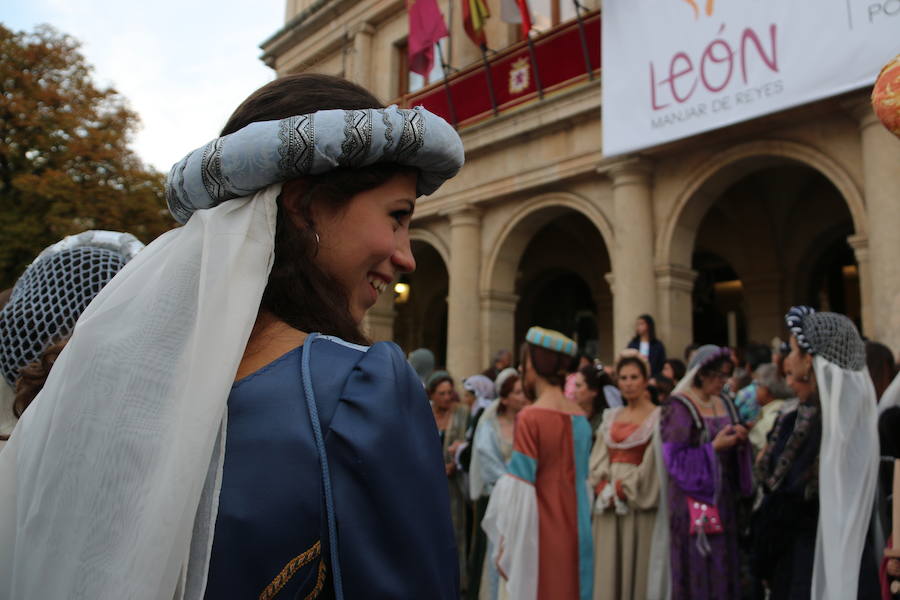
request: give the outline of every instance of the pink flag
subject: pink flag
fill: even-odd
[[[443,16],[440,11],[435,0],[407,0],[409,20],[408,54],[409,70],[427,77],[434,65],[434,46],[440,39],[449,35]]]

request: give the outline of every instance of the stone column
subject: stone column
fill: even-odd
[[[853,111],[859,122],[861,137],[864,191],[868,221],[868,259],[869,263],[868,286],[871,296],[869,300],[863,299],[863,305],[868,304],[870,309],[870,334],[874,340],[884,343],[896,354],[900,349],[900,245],[897,240],[900,229],[900,140],[888,132],[876,118],[868,102],[863,100]]]
[[[366,314],[363,325],[363,329],[373,342],[382,341],[392,341],[394,337],[393,329],[395,316],[394,297],[394,293],[392,289],[388,289],[380,295],[376,303]]]
[[[350,32],[353,42],[352,58],[348,70],[347,78],[367,89],[371,89],[372,81],[371,77],[372,67],[372,38],[375,28],[369,23],[364,21],[355,24]]]
[[[666,344],[667,356],[681,359],[684,347],[693,342],[693,305],[692,296],[697,272],[685,266],[674,264],[665,264],[656,266],[655,271],[658,301],[657,335]]]
[[[469,204],[447,212],[450,223],[450,247],[447,348],[447,368],[458,380],[481,371],[487,366],[482,364],[481,349],[481,319],[479,286],[481,231],[481,216],[479,211]]]
[[[654,246],[651,178],[653,166],[642,158],[630,158],[602,167],[599,171],[606,174],[612,179],[614,210],[615,251],[612,258],[614,278],[611,284],[614,294],[614,342],[616,354],[626,346],[633,334],[635,318],[644,312],[656,316],[656,297],[653,250]]]
[[[515,313],[519,297],[519,295],[491,290],[481,293],[481,325],[482,341],[481,356],[488,360],[500,349],[506,349],[512,352],[516,362],[515,333]]]
[[[871,304],[872,299],[871,276],[868,236],[858,234],[849,236],[847,240],[854,252],[858,265],[858,271],[860,291],[862,334],[868,337],[874,338],[873,308]]]

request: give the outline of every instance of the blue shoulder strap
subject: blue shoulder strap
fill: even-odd
[[[339,557],[335,514],[331,481],[325,445],[318,414],[318,410],[309,367],[312,346],[314,342],[319,337],[319,333],[310,333],[305,341],[301,361],[301,379],[315,441],[321,471],[325,502],[334,592],[335,600],[343,600],[342,584]]]

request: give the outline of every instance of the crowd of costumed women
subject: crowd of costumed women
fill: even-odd
[[[469,556],[468,597],[544,600],[566,598],[606,600],[759,598],[796,599],[890,598],[889,582],[899,574],[897,563],[883,558],[891,521],[879,509],[878,497],[891,499],[890,478],[878,483],[879,448],[878,413],[889,414],[900,401],[900,384],[896,382],[878,398],[866,364],[866,346],[853,323],[844,316],[800,306],[791,308],[784,319],[790,341],[777,348],[775,356],[752,373],[753,397],[752,420],[742,417],[737,405],[736,362],[732,349],[710,345],[692,348],[686,371],[670,395],[660,393],[648,357],[635,347],[624,351],[611,369],[593,365],[578,367],[575,342],[558,332],[532,327],[523,346],[519,371],[498,377],[499,398],[485,410],[474,431],[476,461],[468,466],[476,508],[472,513],[487,538],[486,548]],[[600,420],[590,421],[598,398],[605,398]],[[524,400],[511,395],[513,378],[524,393]],[[619,394],[605,394],[603,381],[615,384]],[[467,543],[464,529],[457,527],[457,544]],[[565,395],[566,378],[574,379],[571,398]],[[473,550],[479,549],[477,532],[467,540]],[[498,414],[518,414],[513,422],[498,420]]]

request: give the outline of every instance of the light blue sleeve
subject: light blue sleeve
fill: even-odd
[[[496,432],[490,423],[481,421],[476,430],[474,444],[474,452],[478,453],[480,467],[484,484],[483,495],[490,495],[496,482],[507,470],[501,454]]]

